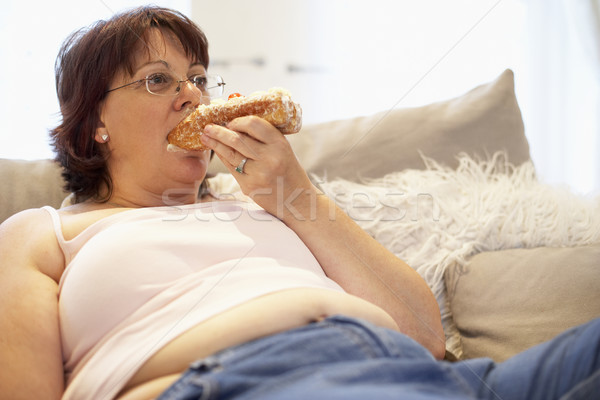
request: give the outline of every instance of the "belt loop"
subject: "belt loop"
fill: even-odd
[[[210,356],[203,359],[197,360],[190,364],[190,369],[200,372],[208,372],[216,369],[220,367],[220,363],[218,359],[214,356]]]

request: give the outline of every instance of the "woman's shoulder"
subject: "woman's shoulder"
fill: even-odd
[[[42,208],[35,208],[22,211],[10,217],[0,225],[0,254],[2,254],[1,264],[2,272],[8,268],[32,267],[58,281],[64,267],[64,258],[57,242],[51,214]]]
[[[21,211],[13,215],[0,224],[0,239],[4,241],[8,239],[17,239],[16,235],[33,234],[36,232],[46,224],[51,228],[52,226],[52,222],[50,214],[42,208],[34,208]],[[11,235],[6,238],[5,235]]]

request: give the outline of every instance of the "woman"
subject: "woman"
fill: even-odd
[[[278,384],[248,392],[249,398],[281,398],[279,382],[289,382],[284,396],[306,396],[306,379],[315,385],[328,371],[343,375],[342,382],[357,381],[355,363],[375,355],[376,365],[361,367],[361,376],[374,383],[389,359],[416,361],[398,370],[406,380],[423,368],[414,390],[437,396],[444,386],[452,393],[469,393],[485,384],[478,365],[442,363],[444,339],[437,305],[426,284],[415,272],[363,232],[313,186],[295,158],[286,139],[268,123],[256,117],[238,118],[226,127],[208,126],[201,140],[211,151],[169,151],[166,136],[190,108],[209,101],[215,80],[207,74],[207,42],[201,30],[179,12],[149,7],[128,12],[73,35],[63,46],[57,64],[57,87],[63,122],[51,133],[69,190],[75,194],[75,204],[58,210],[46,208],[22,212],[2,225],[0,240],[2,258],[0,286],[3,328],[0,346],[8,370],[3,370],[1,392],[6,398],[95,399],[197,398],[211,393],[218,396],[243,396],[239,391],[275,377]],[[201,191],[213,150],[253,201],[220,200],[209,190]],[[243,369],[248,376],[236,383],[238,371],[219,380],[219,393],[214,393],[213,375],[229,366]],[[463,369],[468,377],[453,380]],[[419,385],[420,378],[436,384]],[[320,368],[330,361],[337,366]]]

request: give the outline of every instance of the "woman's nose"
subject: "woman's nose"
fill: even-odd
[[[202,91],[188,80],[180,82],[179,92],[176,97],[175,106],[178,111],[185,108],[190,107],[196,107],[201,104],[205,104],[205,105],[210,103],[210,97],[204,95]]]

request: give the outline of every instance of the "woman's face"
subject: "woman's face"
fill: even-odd
[[[187,114],[187,110],[202,103],[207,104],[210,99],[203,97],[200,90],[188,82],[181,83],[181,89],[178,94],[161,96],[149,93],[146,89],[145,80],[109,93],[101,107],[100,122],[96,136],[97,141],[102,142],[102,135],[107,134],[109,138],[105,145],[110,153],[108,161],[109,172],[114,184],[114,192],[138,189],[150,192],[156,195],[168,196],[168,191],[187,189],[193,190],[204,179],[209,161],[209,151],[168,151],[167,135]],[[170,74],[178,80],[183,80],[194,75],[207,73],[203,66],[187,56],[178,40],[171,33],[152,28],[147,37],[148,50],[140,48],[135,58],[133,76],[123,71],[116,74],[111,84],[112,89],[157,73]]]

